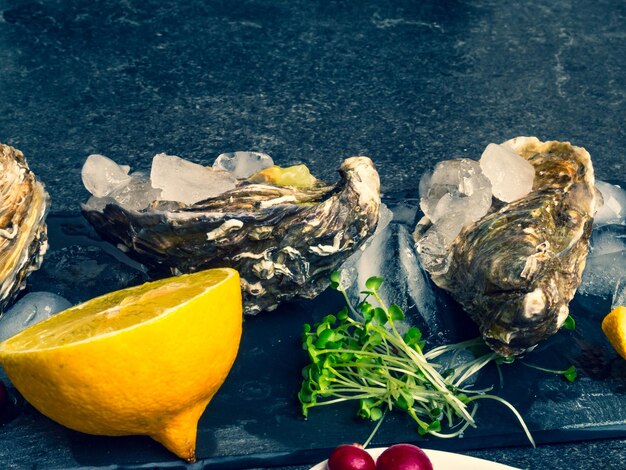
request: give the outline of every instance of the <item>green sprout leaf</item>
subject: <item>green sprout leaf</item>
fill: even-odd
[[[370,335],[369,340],[369,344],[374,347],[378,346],[383,343],[383,338],[381,334],[379,333],[374,333]]]
[[[436,420],[440,420],[442,418],[443,414],[443,410],[441,408],[435,407],[437,408],[434,408],[429,411],[429,415],[432,419]]]
[[[413,397],[408,393],[404,392],[401,392],[395,402],[398,407],[403,410],[407,410],[412,407],[415,401]]]
[[[348,311],[347,307],[343,307],[337,314],[337,319],[341,322],[343,322],[347,319],[349,314]]]
[[[398,305],[394,304],[393,304],[389,306],[388,310],[390,318],[395,321],[401,321],[405,319],[405,316],[403,311]]]
[[[576,379],[578,374],[576,369],[573,365],[564,371],[563,376],[566,377],[564,378],[570,382],[574,382]]]
[[[574,318],[570,315],[568,315],[568,316],[562,326],[563,326],[564,329],[572,331],[575,330],[576,327],[576,323]]]
[[[419,329],[415,327],[411,327],[405,334],[403,338],[406,344],[410,346],[417,344],[421,339],[422,335],[420,330]]]
[[[496,359],[496,364],[500,365],[503,364],[510,364],[514,362],[515,360],[515,356],[498,356]]]
[[[365,284],[366,288],[370,291],[374,292],[378,290],[383,282],[384,278],[380,277],[373,276],[368,279],[367,280]]]
[[[374,318],[378,325],[383,326],[388,322],[388,317],[387,313],[383,308],[377,307],[372,310],[374,311],[373,312]]]
[[[383,415],[383,413],[381,409],[377,407],[375,407],[370,409],[370,419],[373,421],[377,421],[381,419]]]

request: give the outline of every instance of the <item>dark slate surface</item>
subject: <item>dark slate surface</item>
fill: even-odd
[[[211,162],[219,152],[243,149],[264,150],[282,163],[305,162],[328,178],[345,155],[368,154],[375,158],[382,173],[384,189],[414,188],[419,174],[438,160],[457,155],[477,156],[487,143],[529,134],[548,139],[566,139],[587,147],[595,159],[599,176],[605,178],[623,169],[626,60],[624,41],[626,5],[623,1],[576,2],[544,0],[505,5],[497,1],[405,1],[372,3],[360,1],[209,1],[163,2],[158,0],[114,2],[81,0],[39,2],[2,0],[0,31],[0,141],[18,146],[29,156],[32,167],[48,185],[56,210],[75,209],[82,190],[79,177],[80,164],[89,153],[101,152],[136,168],[147,168],[155,152],[170,152],[201,162]]]
[[[384,191],[416,188],[419,175],[438,160],[461,155],[477,157],[487,143],[525,134],[571,141],[590,150],[599,178],[613,179],[624,170],[626,89],[626,3],[619,1],[584,2],[536,0],[515,4],[493,1],[399,1],[395,2],[329,1],[191,1],[187,2],[129,1],[121,2],[61,1],[38,2],[0,0],[0,141],[20,147],[52,195],[54,212],[76,213],[79,202],[87,197],[80,182],[80,164],[89,153],[98,152],[139,169],[147,169],[155,152],[168,152],[208,164],[222,151],[249,149],[269,152],[280,164],[307,162],[320,177],[331,178],[341,159],[352,154],[372,155],[380,171]],[[606,440],[584,443],[479,451],[471,454],[523,467],[625,468],[626,440]],[[33,459],[15,458],[12,445],[5,443],[0,450],[0,461],[16,468],[75,458],[62,430],[42,448],[37,434],[16,436]]]
[[[312,409],[307,421],[302,418],[296,398],[300,380],[300,371],[307,361],[299,346],[303,323],[317,322],[322,315],[339,310],[343,303],[340,294],[330,290],[313,300],[286,303],[277,310],[246,318],[240,352],[231,372],[199,423],[197,444],[198,468],[244,469],[261,465],[308,464],[324,459],[338,443],[365,440],[374,425],[356,418],[354,404]],[[544,368],[563,369],[573,362],[582,376],[571,385],[556,375],[544,373],[517,363],[502,368],[502,387],[494,367],[486,368],[480,375],[476,388],[495,386],[495,393],[514,404],[524,418],[536,442],[541,445],[595,439],[626,439],[626,364],[610,347],[599,326],[603,313],[609,309],[607,299],[576,296],[570,308],[578,323],[575,332],[562,331],[540,344],[524,361]],[[45,418],[21,399],[16,391],[9,387],[16,404],[0,410],[0,461],[16,468],[29,467],[34,461],[39,468],[105,467],[129,470],[149,467],[182,468],[181,462],[157,443],[145,437],[95,437],[69,430]],[[52,291],[76,303],[98,294],[143,282],[146,276],[114,248],[100,240],[82,217],[53,215],[48,218],[50,247],[44,266],[30,277],[28,289],[34,291]],[[373,448],[399,442],[413,442],[427,448],[456,452],[483,450],[485,456],[498,459],[509,454],[498,449],[513,445],[522,446],[517,455],[535,455],[515,418],[500,404],[483,402],[476,413],[477,429],[467,430],[462,438],[449,440],[420,438],[408,418],[399,413],[389,414],[372,442]],[[409,322],[422,328],[431,346],[440,342],[457,342],[477,336],[477,329],[462,311],[442,291],[434,290],[435,309],[447,314],[438,321],[425,315],[426,321],[410,305],[406,310]],[[389,273],[401,271],[398,255],[400,235],[409,233],[404,228],[408,206],[416,207],[416,200],[401,197],[402,221],[395,219],[382,235],[386,249],[384,262]],[[382,289],[383,297],[392,293],[401,305],[408,286],[399,276],[394,279],[392,292]],[[384,198],[387,206],[395,210],[398,199]],[[0,367],[0,380],[8,383]]]

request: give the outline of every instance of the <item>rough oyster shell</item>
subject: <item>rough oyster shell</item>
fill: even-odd
[[[49,197],[42,184],[36,180],[35,176],[30,170],[22,152],[8,145],[0,144],[0,295],[0,313],[12,301],[15,296],[25,285],[25,279],[31,272],[39,268],[48,246],[45,219],[49,205]]]
[[[353,157],[344,161],[339,170],[342,179],[334,186],[321,183],[308,189],[246,183],[219,196],[188,206],[160,201],[144,211],[128,210],[112,202],[99,210],[83,205],[83,214],[100,235],[155,272],[185,273],[218,266],[229,266],[240,271],[246,314],[275,308],[280,302],[298,296],[311,299],[328,286],[328,274],[361,245],[374,231],[378,220],[380,203],[379,178],[371,160],[366,157]]]
[[[464,308],[478,325],[484,338],[491,348],[503,355],[517,355],[556,332],[568,316],[568,305],[581,281],[596,204],[593,167],[588,152],[567,142],[541,142],[533,137],[519,137],[504,143],[530,162],[536,168],[532,192],[520,199],[491,212],[473,224],[463,229],[453,243],[449,269],[446,273],[432,275],[433,281],[451,294]]]

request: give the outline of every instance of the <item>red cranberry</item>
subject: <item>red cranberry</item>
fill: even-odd
[[[357,445],[349,445],[341,445],[335,448],[328,459],[328,470],[376,470],[376,466],[372,457],[361,447]]]

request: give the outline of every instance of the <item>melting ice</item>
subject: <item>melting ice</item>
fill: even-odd
[[[0,341],[10,338],[24,329],[50,317],[55,314],[72,306],[70,302],[64,298],[56,294],[48,292],[33,292],[27,294],[17,302],[6,312],[0,318]]]
[[[591,295],[611,299],[614,306],[621,305],[626,305],[626,192],[619,186],[596,180],[596,187],[602,195],[603,203],[594,217],[594,228],[590,241],[590,251],[587,257],[586,265],[578,292],[585,295]]]

